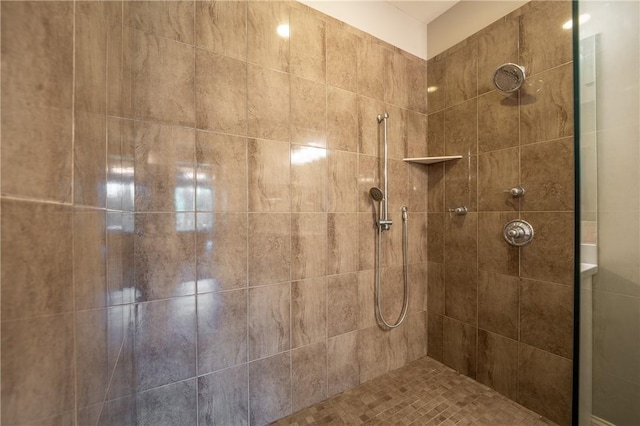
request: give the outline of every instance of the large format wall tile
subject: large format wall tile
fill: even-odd
[[[328,395],[334,395],[359,385],[359,370],[357,338],[358,332],[353,332],[333,337],[327,340]]]
[[[328,191],[328,211],[333,212],[356,212],[358,207],[357,202],[358,183],[357,166],[359,157],[355,154],[340,151],[328,150]]]
[[[511,399],[517,399],[518,381],[518,342],[483,330],[478,330],[478,363],[477,380],[491,387]]]
[[[248,2],[242,1],[221,1],[209,0],[209,1],[195,1],[196,16],[195,42],[197,46],[219,54],[246,61],[247,53],[247,33],[246,29]]]
[[[285,416],[291,412],[291,399],[292,395],[291,382],[291,352],[287,352],[254,362],[249,364],[249,388],[250,424],[264,425]]]
[[[327,269],[326,274],[331,275],[357,271],[359,258],[358,223],[358,213],[329,213],[327,217]]]
[[[476,378],[477,348],[477,328],[444,316],[443,342],[443,363],[472,378]]]
[[[331,86],[327,86],[327,147],[331,149],[354,152],[358,150],[358,113],[357,94],[339,89]]]
[[[316,16],[315,11],[310,12],[292,8],[290,12],[290,70],[292,74],[311,80],[324,83],[325,79],[326,65],[326,49],[325,36],[326,32],[325,23]]]
[[[516,277],[481,271],[479,274],[478,297],[478,322],[480,328],[494,332],[512,339],[518,339],[519,335],[519,312],[520,314],[519,284],[520,280]]]
[[[290,60],[290,38],[280,36],[276,30],[281,25],[289,26],[290,10],[286,3],[278,1],[268,2],[253,1],[248,3],[248,12],[247,33],[248,43],[247,58],[248,62],[288,73]]]
[[[323,148],[308,147],[297,145],[291,145],[291,210],[297,212],[327,212],[327,150]]]
[[[327,99],[326,98],[326,85],[296,77],[291,76],[291,142],[298,144],[326,148]]]
[[[106,278],[107,274],[106,259],[106,219],[104,210],[98,210],[75,208],[73,219],[73,274],[75,301],[76,309],[83,309],[100,308],[107,305],[107,283]]]
[[[327,349],[326,344],[323,340],[322,342],[317,343],[299,348],[291,351],[292,375],[292,410],[297,411],[319,402],[327,398]]]
[[[324,277],[292,282],[291,287],[291,325],[292,347],[294,348],[325,340],[327,336],[327,279]]]
[[[246,363],[241,365],[198,378],[198,416],[199,424],[209,426],[221,424],[248,425],[248,368]]]
[[[248,69],[247,85],[248,101],[248,133],[249,137],[286,141],[290,140],[290,107],[291,103],[290,90],[290,78],[288,74],[256,66],[249,64]],[[269,4],[271,3],[253,2],[250,4]]]
[[[291,345],[290,332],[291,292],[290,283],[249,289],[249,306],[248,310],[249,320],[249,359],[253,360],[289,350]]]
[[[168,426],[182,423],[187,424],[197,424],[197,387],[196,378],[145,391],[137,394],[136,402],[137,420],[136,424],[143,426]]]
[[[492,24],[481,31],[478,38],[478,95],[493,90],[495,87],[492,80],[494,71],[502,64],[507,63],[518,63],[519,27],[519,18],[506,17]]]
[[[248,183],[249,211],[278,211],[287,212],[291,210],[290,200],[290,145],[285,142],[250,139],[248,143]]]
[[[449,56],[447,58],[446,89],[446,107],[452,107],[477,96],[477,81],[478,45],[477,41],[471,41],[465,46]]]
[[[480,212],[478,222],[478,266],[480,270],[495,272],[517,276],[519,272],[520,263],[519,248],[512,246],[506,242],[503,236],[503,228],[505,224],[512,220],[518,219],[518,212],[503,213],[497,212]]]
[[[248,257],[249,269],[249,285],[253,286],[286,281],[290,279],[291,263],[291,214],[249,214],[249,253]]]
[[[143,1],[137,2],[124,2],[124,14],[127,25],[143,30],[146,32],[162,36],[188,44],[193,44],[194,38],[194,11],[195,3],[190,0],[180,0],[169,2]]]
[[[359,42],[358,36],[338,26],[332,25],[326,27],[326,45],[327,83],[340,88],[353,92],[357,92],[357,54]]]
[[[447,264],[445,267],[445,314],[450,317],[467,323],[477,325],[477,320],[478,270],[461,266],[451,266]]]

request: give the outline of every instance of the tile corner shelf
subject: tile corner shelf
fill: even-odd
[[[431,164],[443,162],[453,160],[461,159],[463,157],[458,155],[459,156],[450,156],[428,157],[403,158],[405,162],[419,163],[422,164]]]

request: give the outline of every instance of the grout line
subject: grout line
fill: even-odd
[[[76,321],[76,288],[75,265],[75,228],[73,208],[71,208],[71,254],[72,276],[72,328],[73,356],[72,360],[73,366],[74,411],[73,416],[75,424],[78,424],[78,368],[77,364],[78,356]],[[78,3],[74,0],[72,8],[72,82],[71,139],[71,192],[70,197],[72,207],[75,200],[74,180],[75,160],[75,113],[76,107],[75,103],[76,81],[76,7]]]

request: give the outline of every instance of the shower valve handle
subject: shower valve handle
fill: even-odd
[[[508,193],[514,198],[519,198],[525,195],[525,190],[522,186],[517,186],[503,191],[503,192]]]

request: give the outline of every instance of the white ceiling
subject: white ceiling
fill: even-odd
[[[422,22],[427,24],[456,4],[460,0],[439,0],[405,1],[387,0],[387,2],[396,8]]]

